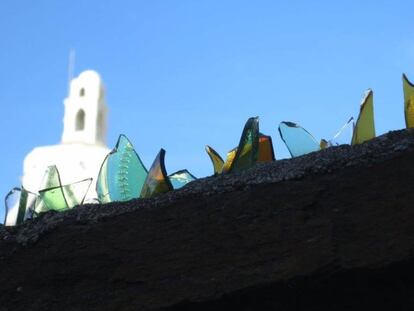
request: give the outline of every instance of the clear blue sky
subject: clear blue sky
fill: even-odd
[[[404,127],[401,74],[405,71],[414,81],[414,1],[238,1],[31,1],[1,0],[0,5],[0,107],[1,111],[0,136],[2,144],[0,194],[5,195],[10,188],[19,185],[24,156],[35,146],[59,143],[62,131],[63,100],[67,93],[67,71],[69,49],[76,49],[75,75],[86,69],[98,70],[104,80],[110,112],[109,119],[108,146],[113,147],[119,133],[125,133],[132,141],[145,164],[149,167],[160,148],[166,149],[166,165],[169,173],[185,167],[199,177],[211,174],[212,168],[204,149],[205,144],[211,145],[222,155],[237,144],[245,121],[251,116],[260,116],[260,131],[273,136],[277,158],[287,157],[288,153],[277,133],[278,122],[287,120],[300,123],[317,138],[330,138],[350,116],[357,116],[361,95],[366,88],[373,88],[377,134]],[[0,208],[0,219],[3,219],[3,207]]]

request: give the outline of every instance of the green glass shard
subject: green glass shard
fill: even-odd
[[[51,210],[60,211],[61,211],[69,209],[68,205],[65,198],[62,187],[54,187],[56,188],[46,189],[39,191],[39,199],[42,203],[42,207],[40,210],[39,206],[40,205],[36,206],[36,213],[39,213]]]
[[[292,157],[296,157],[312,152],[320,150],[320,145],[312,135],[303,128],[295,123],[285,121],[280,123],[279,128],[279,132],[281,137],[289,151]]]
[[[39,198],[43,203],[47,210],[63,211],[74,207],[83,204],[86,195],[92,182],[92,178],[90,178],[75,183],[53,188],[46,189],[39,191]]]
[[[125,135],[120,135],[116,146],[106,157],[102,164],[98,177],[96,189],[100,202],[104,203],[116,201],[126,201],[138,197],[141,191],[148,173],[148,172],[132,145]]]
[[[214,174],[216,175],[221,173],[223,169],[224,162],[223,160],[217,152],[211,147],[207,145],[205,148],[207,153],[208,154],[213,165],[214,170]]]
[[[149,198],[159,194],[167,192],[173,190],[173,187],[167,175],[164,162],[165,154],[165,150],[161,149],[154,161],[149,171],[146,179],[143,186],[140,197],[143,198]]]
[[[360,111],[353,133],[351,144],[352,145],[360,144],[371,139],[375,137],[374,113],[373,108],[373,91],[369,89],[365,93],[360,107]]]
[[[248,119],[243,130],[241,138],[235,154],[234,159],[230,165],[229,172],[237,172],[242,171],[251,167],[255,165],[258,159],[259,153],[259,117],[254,117]]]
[[[270,162],[275,160],[275,158],[273,146],[271,137],[260,133],[259,136],[259,151],[258,162]]]
[[[37,214],[51,210],[62,211],[73,207],[82,204],[91,184],[92,180],[91,178],[74,183],[62,186],[61,183],[59,172],[56,166],[49,166],[46,170],[40,187],[39,195],[34,208],[35,215]]]
[[[403,74],[403,81],[404,103],[404,109],[406,128],[414,128],[414,84],[410,82],[405,74]]]
[[[12,226],[20,224],[25,220],[31,217],[31,212],[34,206],[36,199],[37,195],[22,188],[14,188],[6,195],[5,202],[6,211],[5,216],[4,225],[8,226]]]
[[[47,167],[43,176],[39,189],[41,190],[54,188],[59,187],[61,187],[61,181],[59,172],[56,166],[52,164],[52,166]],[[34,211],[37,214],[48,211],[49,209],[45,204],[45,202],[39,195],[39,199],[36,201]]]
[[[188,183],[196,179],[197,178],[188,171],[189,170],[183,169],[185,170],[180,170],[168,176],[169,179],[174,189],[178,189],[182,187]]]

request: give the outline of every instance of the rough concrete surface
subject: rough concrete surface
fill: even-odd
[[[414,306],[413,268],[414,242],[414,132],[409,129],[390,133],[358,146],[338,146],[297,158],[259,165],[242,173],[199,179],[180,189],[155,198],[103,205],[85,205],[63,213],[49,213],[15,228],[0,228],[0,310],[210,310],[225,309],[254,310],[339,310],[375,309],[412,310]]]

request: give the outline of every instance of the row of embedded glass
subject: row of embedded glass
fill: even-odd
[[[165,150],[161,149],[148,172],[126,135],[120,135],[116,146],[106,157],[101,166],[97,181],[96,189],[98,196],[97,203],[105,203],[130,200],[136,198],[149,198],[155,195],[180,188],[191,181],[196,179],[191,173],[184,169],[167,176],[164,162]],[[57,166],[49,166],[46,171],[41,184],[40,190],[37,194],[22,188],[14,188],[6,195],[5,202],[6,211],[4,224],[9,227],[19,224],[28,219],[36,217],[41,213],[52,210],[57,211],[67,210],[83,204],[87,193],[92,182],[92,177],[72,184],[62,185]]]
[[[120,135],[116,146],[107,156],[103,162],[99,173],[96,188],[99,203],[106,203],[118,201],[126,201],[136,198],[147,198],[179,188],[196,179],[188,170],[181,170],[167,176],[164,162],[165,150],[161,149],[148,172],[132,145],[125,135]],[[10,226],[17,225],[28,219],[50,210],[63,211],[83,204],[86,195],[92,182],[91,178],[67,185],[61,185],[59,173],[56,166],[50,166],[46,171],[38,194],[30,192],[23,188],[14,188],[7,195],[5,199],[6,210],[5,225]],[[373,90],[367,90],[362,100],[359,114],[356,124],[351,117],[331,140],[323,139],[319,142],[307,131],[296,123],[284,121],[280,123],[278,130],[292,157],[296,157],[342,143],[359,144],[375,137],[375,130],[373,106]],[[259,117],[249,118],[245,125],[238,147],[229,151],[225,161],[220,156],[212,147],[206,145],[206,150],[212,162],[215,175],[225,173],[242,171],[252,167],[259,162],[270,162],[275,160],[275,156],[271,137],[259,132]],[[414,128],[414,86],[403,74],[404,106],[406,128]],[[349,141],[341,141],[347,133],[351,133]]]

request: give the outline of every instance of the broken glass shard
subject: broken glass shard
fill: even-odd
[[[403,80],[404,104],[404,109],[406,128],[414,128],[414,84],[410,82],[405,74],[404,73],[402,78]]]
[[[149,198],[159,194],[167,192],[173,190],[173,187],[170,180],[167,175],[164,162],[165,154],[165,150],[161,149],[154,161],[148,173],[142,189],[140,197],[143,198]]]
[[[148,173],[140,158],[130,142],[125,135],[120,135],[116,146],[106,157],[101,167],[98,177],[96,189],[100,202],[104,203],[116,201],[125,201],[130,200],[139,196]]]
[[[360,144],[371,139],[375,137],[374,111],[373,110],[373,91],[369,89],[365,93],[360,106],[360,111],[353,133],[351,144],[353,145]]]
[[[63,211],[64,210],[70,209],[76,206],[83,204],[85,198],[93,179],[89,178],[78,182],[58,187],[50,188],[39,191],[39,198],[43,203],[47,210]]]
[[[231,171],[238,172],[250,168],[255,165],[258,159],[259,143],[259,117],[254,117],[248,119],[243,130],[242,135],[233,160],[230,166],[229,171],[230,173]]]
[[[5,204],[6,210],[4,224],[6,226],[12,226],[17,225],[21,223],[25,220],[31,217],[31,211],[33,210],[37,195],[22,188],[13,188],[6,196],[5,200]]]
[[[259,136],[259,151],[258,162],[270,162],[275,160],[275,158],[273,146],[271,137],[260,133]]]
[[[174,189],[178,189],[184,186],[188,183],[196,179],[197,178],[188,171],[189,170],[183,169],[185,170],[180,170],[168,176],[171,183]]]
[[[320,145],[312,135],[303,128],[297,124],[290,122],[285,121],[280,123],[279,128],[279,132],[281,137],[289,151],[292,157],[296,157],[312,152],[320,150]]]
[[[217,152],[211,147],[207,145],[205,148],[207,153],[208,154],[213,165],[214,170],[214,174],[217,175],[221,173],[223,169],[224,162],[223,160]]]

